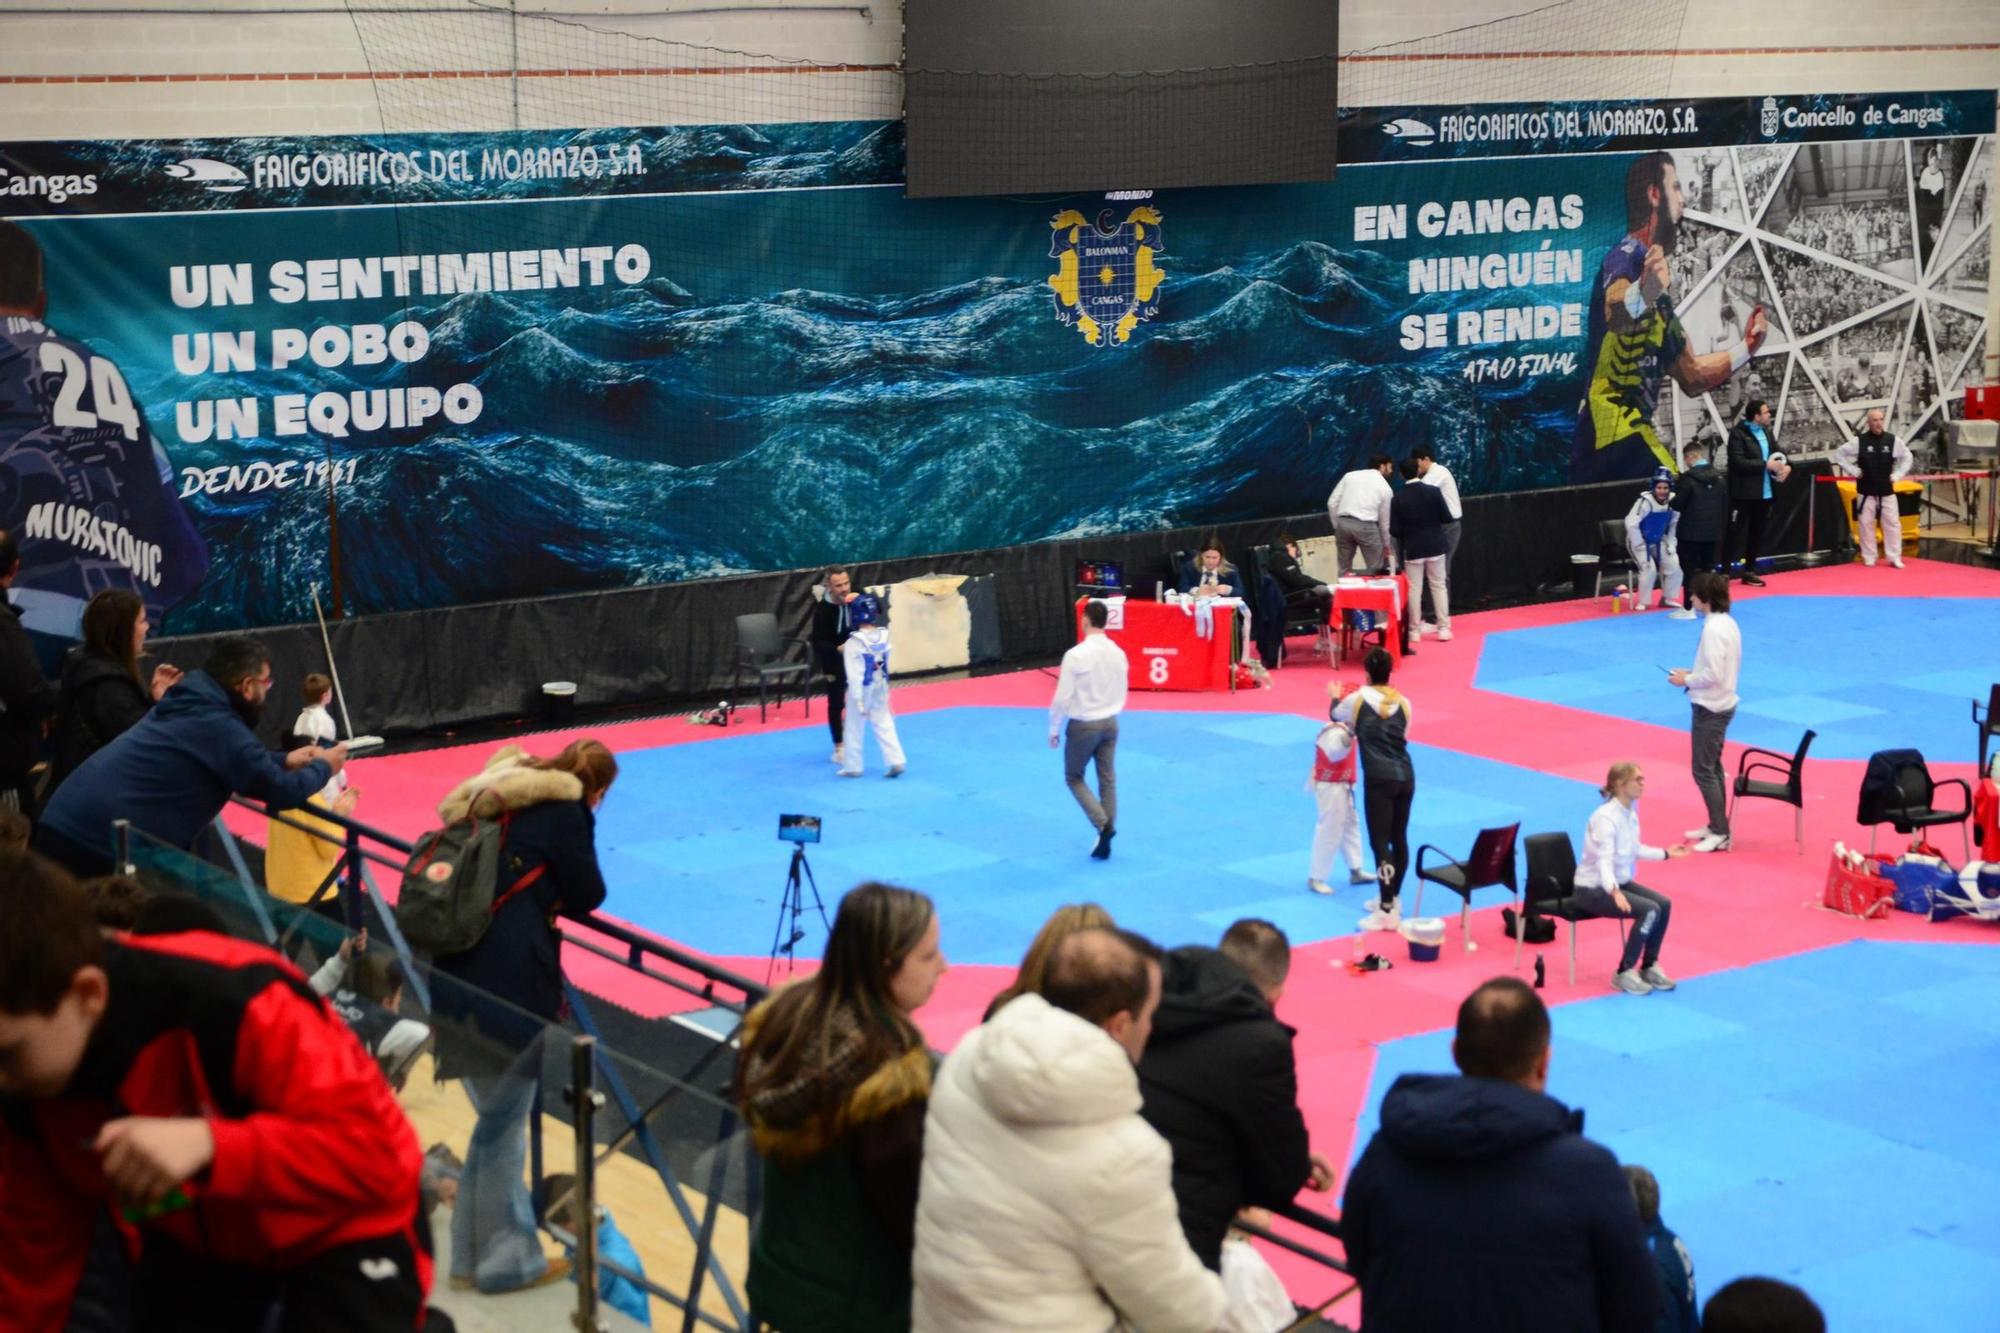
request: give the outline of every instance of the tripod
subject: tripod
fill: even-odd
[[[800,923],[804,908],[804,889],[810,888],[812,905],[830,932],[830,926],[816,881],[806,856],[804,843],[795,844],[781,901],[778,921],[766,976],[767,985],[773,980],[779,955],[786,957],[788,975],[795,966],[795,946],[806,934]]]

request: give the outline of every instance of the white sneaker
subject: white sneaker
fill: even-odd
[[[1381,904],[1378,898],[1371,898],[1362,904],[1364,912],[1372,914],[1381,912]],[[1373,878],[1371,875],[1370,879],[1372,883]]]
[[[1680,621],[1693,620],[1697,618],[1697,613],[1689,608],[1678,608],[1669,613],[1668,619]]]
[[[1615,972],[1612,984],[1614,988],[1632,995],[1646,995],[1654,989],[1637,970]]]
[[[1666,992],[1676,989],[1676,983],[1657,964],[1640,969],[1639,976],[1652,990]]]
[[[1439,633],[1439,626],[1434,622],[1428,620],[1420,622],[1419,628],[1422,632],[1434,634]]]
[[[1454,636],[1452,630],[1447,626],[1436,631],[1436,638],[1442,642],[1447,642],[1452,640]]]
[[[1323,880],[1312,878],[1308,878],[1308,887],[1311,892],[1322,895],[1330,895],[1334,893],[1333,887]]]
[[[1699,842],[1714,836],[1711,830],[1707,826],[1685,831],[1684,838],[1690,843]]]
[[[1399,905],[1393,903],[1388,911],[1380,910],[1372,911],[1359,922],[1357,929],[1364,932],[1371,931],[1398,930],[1402,922],[1402,916]]]
[[[1900,570],[1904,568],[1904,563],[1900,558],[1892,557],[1889,561],[1890,566]]]
[[[843,778],[858,778],[862,776],[862,770],[858,769],[849,769],[844,767],[838,771],[837,776]]]
[[[1350,870],[1349,885],[1372,885],[1377,883],[1376,876],[1357,867]],[[1379,908],[1379,903],[1364,904],[1370,911]]]
[[[1434,628],[1421,623],[1410,632],[1409,637],[1412,642],[1416,642],[1421,640],[1427,632],[1435,632]]]
[[[837,765],[844,763],[844,751],[842,746],[836,746],[833,751],[830,757],[830,761]]]
[[[1861,563],[1866,567],[1870,568],[1874,567],[1877,562],[1871,559],[1864,559]]]
[[[1694,844],[1691,850],[1698,853],[1706,853],[1728,851],[1731,847],[1731,840],[1729,835],[1725,834],[1711,833],[1706,837]]]

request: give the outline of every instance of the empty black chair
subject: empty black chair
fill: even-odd
[[[1484,887],[1505,887],[1513,897],[1517,914],[1522,907],[1515,869],[1515,846],[1519,828],[1517,824],[1481,830],[1466,860],[1459,862],[1428,843],[1417,850],[1415,872],[1418,884],[1412,915],[1421,916],[1423,886],[1426,882],[1438,884],[1462,897],[1461,926],[1462,946],[1470,951],[1469,923],[1470,903],[1473,892]],[[1426,852],[1436,853],[1442,864],[1426,863]]]
[[[1975,699],[1972,704],[1972,716],[1978,731],[1978,756],[1977,775],[1982,777],[1988,775],[1988,748],[1993,738],[2000,735],[2000,684],[1994,684],[1991,689],[1986,707],[1982,710]]]
[[[1566,832],[1530,835],[1525,841],[1526,875],[1525,894],[1526,910],[1517,916],[1515,965],[1518,969],[1527,912],[1534,912],[1567,922],[1569,927],[1569,983],[1574,986],[1576,978],[1576,927],[1579,920],[1606,919],[1617,921],[1622,949],[1626,922],[1623,918],[1604,918],[1576,902],[1574,879],[1576,868],[1574,845]]]
[[[809,647],[805,640],[780,635],[776,616],[770,612],[736,616],[737,652],[735,686],[740,690],[747,674],[755,674],[759,690],[760,723],[764,719],[771,688],[775,683],[781,708],[784,688],[789,684],[796,683],[809,718],[811,693]]]
[[[1606,574],[1637,577],[1637,566],[1631,556],[1627,541],[1627,533],[1622,519],[1605,519],[1598,523],[1600,548],[1593,595],[1601,595]]]
[[[1965,826],[1971,815],[1971,788],[1962,778],[1935,782],[1921,753],[1915,750],[1880,751],[1871,756],[1861,786],[1856,822],[1871,827],[1870,850],[1872,854],[1880,824],[1888,823],[1900,834],[1911,835],[1923,828],[1955,823],[1960,827],[1965,859],[1970,860],[1970,840]],[[1962,794],[1962,804],[1956,809],[1938,809],[1935,800],[1937,791],[1955,785]]]
[[[1795,838],[1801,855],[1803,851],[1802,776],[1803,762],[1817,732],[1807,729],[1794,754],[1788,758],[1781,753],[1748,747],[1742,752],[1734,781],[1728,815],[1732,831],[1735,827],[1735,808],[1738,798],[1777,799],[1795,808]],[[1752,778],[1751,773],[1761,771],[1776,775],[1775,779]]]

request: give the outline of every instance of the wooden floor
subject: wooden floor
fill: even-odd
[[[596,1178],[598,1199],[636,1249],[650,1279],[663,1288],[684,1294],[688,1288],[695,1254],[694,1238],[675,1210],[657,1174],[646,1163],[622,1152],[603,1157],[601,1144]],[[424,1057],[412,1072],[399,1098],[426,1149],[441,1141],[462,1157],[476,1117],[459,1082],[435,1083],[429,1057]],[[748,1253],[747,1221],[741,1213],[724,1205],[718,1210],[713,1249],[739,1295],[743,1292]],[[541,1119],[546,1172],[570,1171],[576,1144],[569,1125],[547,1114]],[[678,1311],[656,1297],[652,1302],[655,1328],[678,1328],[682,1319]],[[727,1305],[717,1296],[712,1274],[704,1282],[702,1308],[727,1320]],[[705,1195],[683,1186],[689,1204],[698,1219],[706,1205]],[[545,1235],[544,1246],[552,1255],[561,1253],[561,1247]],[[440,1271],[436,1285],[444,1289],[447,1277]]]

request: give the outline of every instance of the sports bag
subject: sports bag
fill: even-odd
[[[504,903],[539,879],[547,867],[540,864],[520,874],[506,893],[495,899],[503,861],[510,859],[504,848],[509,816],[484,820],[470,813],[463,818],[420,837],[404,870],[395,911],[397,925],[412,949],[435,956],[463,953],[479,943]]]

